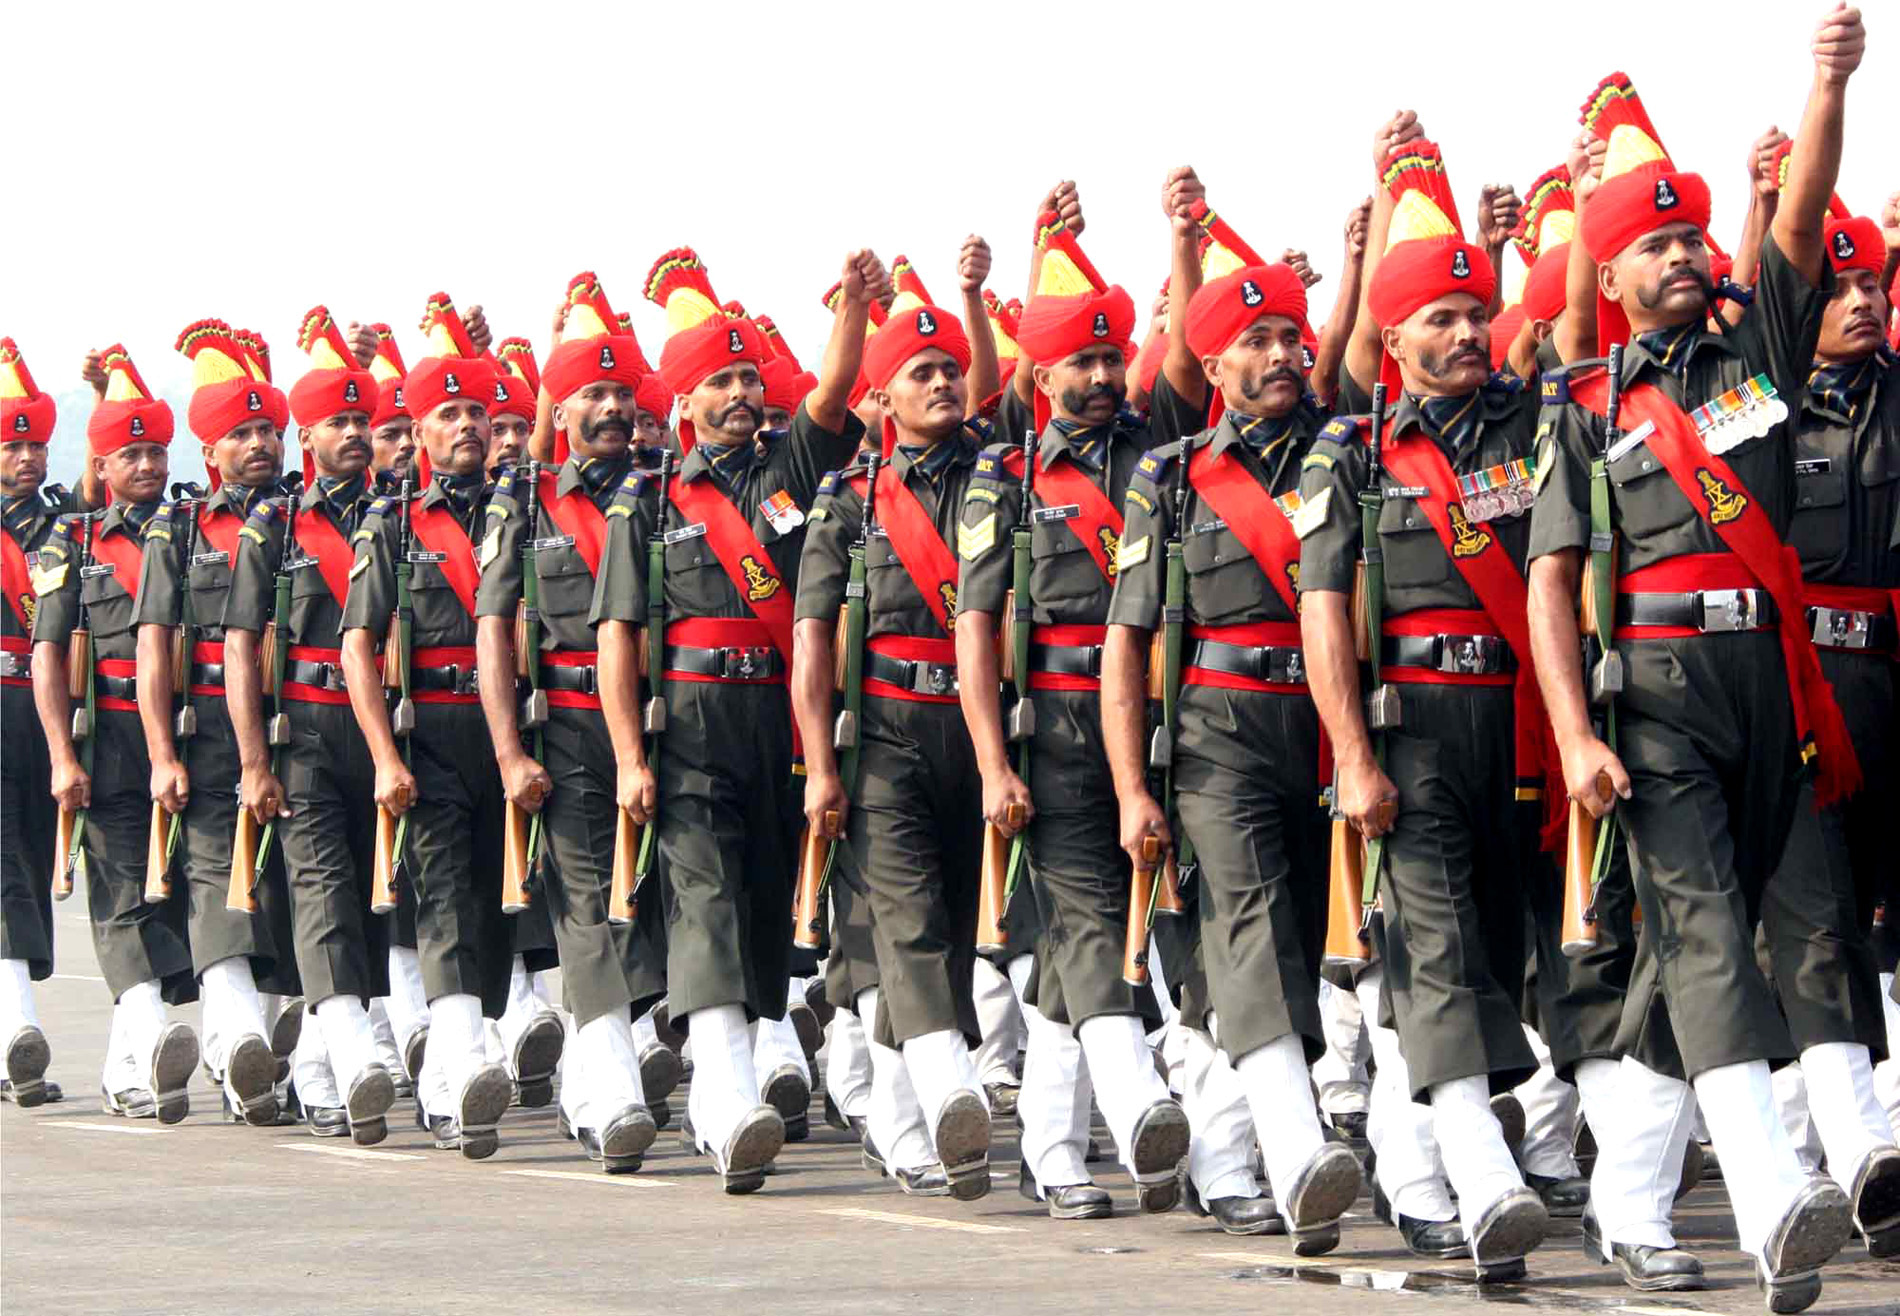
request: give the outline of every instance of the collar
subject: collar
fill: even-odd
[[[1891,369],[1897,361],[1894,353],[1884,345],[1860,361],[1835,364],[1816,363],[1809,375],[1805,404],[1809,409],[1832,415],[1850,423],[1856,421],[1882,374]]]
[[[4,508],[0,514],[7,529],[14,532],[16,539],[26,539],[50,510],[36,492],[7,499]]]
[[[1453,397],[1423,397],[1406,392],[1402,397],[1390,430],[1393,435],[1403,434],[1414,425],[1431,438],[1455,461],[1475,447],[1486,412],[1482,388],[1469,394]]]
[[[481,473],[463,476],[436,473],[424,493],[421,505],[426,509],[447,502],[458,516],[465,518],[473,509],[486,485],[485,475]]]
[[[308,511],[321,506],[336,522],[343,523],[368,494],[368,477],[367,472],[348,477],[319,476],[306,488],[300,502],[299,511]]]
[[[1076,422],[1052,417],[1039,442],[1039,458],[1042,469],[1048,469],[1056,458],[1065,454],[1090,472],[1100,472],[1106,464],[1109,452],[1109,441],[1115,432],[1116,422],[1086,428]]]
[[[1216,456],[1238,442],[1264,461],[1287,442],[1294,430],[1299,410],[1297,406],[1281,417],[1260,417],[1230,409],[1225,411],[1212,441]]]
[[[751,463],[755,445],[750,441],[729,445],[701,438],[678,466],[677,473],[682,480],[690,480],[703,475],[712,475],[728,488],[742,476]]]
[[[270,496],[277,488],[276,483],[255,487],[225,482],[205,500],[204,510],[208,512],[227,511],[242,520],[266,497]]]
[[[98,533],[104,534],[118,528],[136,539],[142,537],[145,527],[162,504],[158,500],[130,505],[115,499],[102,518]]]
[[[952,435],[930,445],[898,445],[891,463],[901,481],[914,470],[933,483],[939,482],[952,466],[967,466],[974,463],[978,455],[978,446],[967,426],[962,426]]]
[[[631,448],[628,453],[616,458],[597,457],[584,459],[573,455],[562,465],[556,483],[556,495],[565,496],[581,488],[591,497],[598,498],[603,491],[616,489],[627,473],[631,464]]]

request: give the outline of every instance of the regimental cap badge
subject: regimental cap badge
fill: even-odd
[[[357,383],[354,378],[347,380],[343,397],[344,401],[353,403],[359,401],[360,397]]]
[[[397,410],[401,410],[406,408],[406,403],[404,397],[402,385],[398,384],[394,386],[394,404]]]
[[[1264,296],[1254,280],[1248,279],[1243,281],[1241,288],[1242,299],[1244,304],[1250,307],[1259,305],[1263,302]]]
[[[1310,372],[1316,365],[1316,358],[1312,348],[1303,342],[1301,348],[1304,369]]]
[[[1680,205],[1680,199],[1666,177],[1655,180],[1654,205],[1656,210],[1661,211],[1672,209]]]
[[[451,395],[458,395],[461,390],[461,385],[458,377],[454,372],[445,374],[443,387],[445,392]]]
[[[1857,249],[1851,237],[1845,228],[1836,229],[1834,237],[1834,250],[1836,258],[1842,261],[1849,261],[1855,256]]]
[[[130,435],[134,437],[139,437],[145,435],[145,428],[142,417],[134,415],[131,419],[129,430]]]
[[[742,336],[737,328],[729,329],[728,346],[730,352],[734,354],[741,354],[745,350]]]
[[[498,377],[495,390],[496,394],[495,401],[498,403],[509,401],[511,396],[505,383]]]
[[[25,433],[30,431],[31,426],[28,416],[23,411],[16,414],[13,427],[14,433]]]
[[[1454,250],[1451,268],[1452,277],[1460,279],[1468,279],[1471,275],[1471,268],[1465,251],[1461,248]]]
[[[1092,329],[1093,336],[1099,339],[1107,338],[1110,333],[1110,326],[1106,312],[1098,311],[1094,317]]]
[[[256,390],[247,390],[246,409],[250,412],[257,412],[262,410],[262,403],[260,395]]]
[[[916,316],[916,333],[927,336],[937,333],[937,324],[929,311],[920,309]]]
[[[610,344],[604,344],[600,349],[598,367],[603,370],[612,370],[616,368],[616,364]]]

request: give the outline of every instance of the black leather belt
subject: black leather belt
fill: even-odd
[[[918,694],[941,696],[955,696],[960,692],[955,665],[896,658],[888,655],[867,651],[864,658],[864,676]]]
[[[1453,675],[1478,676],[1507,674],[1516,671],[1516,661],[1506,642],[1499,636],[1440,634],[1425,636],[1385,636],[1381,646],[1381,661],[1384,665],[1422,668]]]
[[[1640,627],[1683,627],[1706,633],[1758,631],[1774,627],[1779,619],[1778,609],[1771,595],[1764,589],[1730,589],[1665,593],[1641,593],[1619,594],[1617,602],[1617,625]]]
[[[32,661],[30,653],[18,653],[6,652],[0,654],[0,677],[18,678],[23,679],[30,678],[32,673]]]
[[[1032,644],[1029,648],[1029,663],[1031,670],[1050,674],[1100,678],[1103,646],[1057,646]]]
[[[445,691],[461,695],[471,695],[479,692],[477,668],[470,666],[465,668],[458,663],[445,666],[413,668],[410,675],[411,690]]]
[[[192,665],[191,685],[223,687],[225,683],[224,663],[196,663]]]
[[[783,674],[783,662],[776,648],[771,646],[751,646],[712,648],[681,646],[667,646],[664,651],[664,670],[728,681],[751,682],[771,680]]]
[[[1819,647],[1857,652],[1890,653],[1896,648],[1896,620],[1887,614],[1810,605],[1806,614],[1813,642]]]
[[[94,688],[95,696],[113,698],[131,702],[137,702],[136,677],[121,677],[95,673],[94,680],[95,684]]]
[[[289,659],[285,661],[285,681],[333,691],[344,691],[346,687],[343,669],[340,664],[327,662],[312,662],[303,660]]]
[[[543,664],[540,671],[539,684],[544,689],[577,692],[589,695],[598,693],[597,666],[556,666]]]
[[[1301,648],[1286,646],[1243,646],[1210,639],[1202,639],[1191,643],[1186,656],[1185,665],[1275,684],[1305,685],[1306,677]]]

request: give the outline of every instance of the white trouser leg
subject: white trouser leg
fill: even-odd
[[[1552,1065],[1550,1050],[1536,1031],[1526,1026],[1524,1032],[1540,1065],[1537,1071],[1514,1091],[1525,1113],[1526,1131],[1518,1156],[1524,1173],[1559,1179],[1576,1177],[1580,1173],[1572,1151],[1579,1101],[1577,1089],[1557,1076]]]
[[[1591,1176],[1591,1207],[1606,1243],[1669,1248],[1676,1245],[1671,1223],[1675,1191],[1680,1179],[1684,1154],[1693,1129],[1696,1102],[1688,1085],[1626,1057],[1620,1062],[1597,1058],[1579,1063],[1576,1073],[1581,1103],[1599,1151]]]
[[[1355,985],[1376,1067],[1368,1113],[1368,1141],[1377,1158],[1376,1176],[1395,1212],[1420,1221],[1445,1222],[1457,1217],[1440,1164],[1430,1107],[1411,1099],[1409,1071],[1401,1052],[1396,1031],[1376,1024],[1383,968],[1376,966],[1360,975]]]
[[[429,1007],[422,981],[418,951],[412,948],[390,946],[389,953],[390,994],[383,1001],[399,1048],[405,1047],[416,1029],[430,1024]]]
[[[394,1077],[399,1078],[406,1072],[402,1062],[402,1055],[386,1005],[387,998],[378,997],[371,999],[368,1007],[376,1062],[380,1064]]]
[[[637,1054],[643,1052],[647,1047],[659,1043],[657,1029],[653,1017],[653,1009],[648,1009],[632,1021],[632,1030]]]
[[[292,1079],[300,1104],[307,1108],[339,1108],[344,1104],[333,1071],[322,1027],[312,1007],[306,1007],[298,1043],[291,1059]]]
[[[687,1030],[693,1041],[695,1072],[689,1091],[689,1112],[700,1144],[722,1154],[727,1141],[741,1119],[759,1103],[759,1085],[753,1063],[753,1037],[742,1006],[734,1004],[697,1010],[686,1016]]]
[[[501,1051],[502,1063],[507,1064],[512,1075],[514,1047],[521,1035],[541,1012],[542,1004],[533,991],[531,978],[522,956],[517,955],[513,958],[507,1002],[501,1017],[494,1024]]]
[[[339,993],[325,999],[315,1007],[316,1020],[320,1027],[335,1083],[345,1097],[362,1072],[375,1061],[374,1039],[366,1009],[357,997]]]
[[[630,1018],[625,1011],[609,1011],[580,1027],[573,1042],[583,1081],[584,1092],[573,1118],[577,1125],[599,1130],[626,1105],[647,1105],[641,1086]]]
[[[584,1125],[591,1079],[590,1066],[579,1037],[579,1030],[570,1019],[567,1024],[569,1041],[564,1047],[558,1070],[559,1082],[557,1090],[558,1107],[571,1129]],[[636,1030],[630,1020],[629,1032],[630,1038]],[[637,1057],[638,1051],[636,1042],[634,1051]]]
[[[916,1170],[936,1160],[925,1113],[902,1052],[882,1045],[873,1038],[870,1024],[864,1029],[872,1072],[870,1096],[867,1111],[867,1128],[875,1147],[890,1169]],[[869,988],[857,996],[860,1018],[875,1021],[879,989]]]
[[[39,1020],[35,1009],[29,965],[24,959],[0,960],[0,1045],[11,1039],[21,1027],[29,1025],[38,1026]]]
[[[1824,1150],[1809,1107],[1807,1086],[1802,1066],[1796,1062],[1771,1072],[1771,1082],[1778,1114],[1789,1140],[1804,1171],[1811,1174],[1818,1171]]]
[[[1741,1250],[1758,1256],[1771,1230],[1807,1181],[1776,1109],[1767,1062],[1751,1061],[1716,1067],[1697,1076],[1692,1085],[1721,1161],[1724,1179],[1731,1201]]]
[[[1240,1057],[1233,1068],[1245,1093],[1266,1167],[1268,1180],[1277,1202],[1285,1206],[1300,1171],[1324,1144],[1300,1035],[1289,1033]],[[1217,1018],[1209,1016],[1218,1043]]]
[[[1154,995],[1161,1013],[1161,1025],[1149,1037],[1151,1048],[1159,1057],[1166,1070],[1165,1084],[1171,1094],[1179,1097],[1185,1089],[1188,1040],[1188,1029],[1173,1001],[1159,941],[1151,938],[1149,952],[1149,964]]]
[[[1020,1143],[1023,1161],[1042,1190],[1091,1182],[1085,1159],[1089,1136],[1093,1087],[1082,1049],[1069,1028],[1053,1023],[1033,1006],[1025,1003],[1023,1010],[1029,1038],[1017,1111],[1023,1130]],[[1024,955],[1011,963],[1012,978],[1016,977],[1016,965],[1029,965],[1031,957]],[[1025,980],[1030,969],[1022,969]]]
[[[149,980],[133,986],[121,995],[118,1008],[125,1011],[125,1031],[122,1040],[134,1067],[134,1086],[156,1091],[153,1082],[153,1054],[159,1035],[168,1020],[158,980]]]
[[[1506,1193],[1524,1184],[1503,1137],[1500,1126],[1489,1105],[1489,1080],[1482,1075],[1438,1083],[1430,1088],[1433,1130],[1446,1174],[1459,1198],[1460,1217],[1468,1236],[1475,1235],[1476,1225],[1486,1211]]]
[[[1866,1158],[1881,1147],[1894,1145],[1892,1130],[1874,1092],[1872,1065],[1868,1049],[1863,1045],[1836,1042],[1813,1045],[1802,1052],[1800,1067],[1806,1075],[1808,1102],[1820,1141],[1824,1144],[1829,1173],[1850,1195]]]
[[[840,1008],[835,1011],[828,1029],[825,1086],[840,1111],[848,1117],[865,1117],[871,1096],[871,1060],[863,1025],[854,1011]]]
[[[203,1003],[204,1059],[214,1073],[225,1073],[230,1050],[241,1037],[249,1034],[269,1039],[262,1003],[248,958],[236,955],[209,966],[201,977],[201,998]]]
[[[1261,1195],[1252,1172],[1253,1119],[1243,1086],[1224,1053],[1216,1047],[1211,1037],[1201,1030],[1183,1027],[1184,1048],[1182,1101],[1192,1129],[1187,1171],[1203,1203],[1225,1198],[1252,1198]]]
[[[1084,1021],[1076,1032],[1095,1083],[1096,1098],[1126,1168],[1133,1174],[1132,1147],[1135,1128],[1142,1115],[1155,1103],[1169,1098],[1168,1088],[1154,1067],[1153,1054],[1139,1018],[1132,1015],[1100,1015]],[[1171,1166],[1166,1173],[1150,1176],[1156,1179],[1171,1177],[1175,1170]]]
[[[908,1038],[901,1046],[903,1062],[933,1141],[937,1116],[951,1096],[962,1090],[973,1091],[987,1106],[987,1098],[971,1061],[971,1053],[962,1033],[951,1028]]]
[[[779,1068],[788,1065],[796,1069],[809,1087],[812,1081],[811,1071],[788,1011],[786,1017],[776,1020],[761,1017],[755,1023],[754,1068],[763,1083]]]
[[[1340,990],[1323,977],[1320,981],[1320,1012],[1327,1049],[1311,1069],[1313,1081],[1319,1086],[1319,1106],[1327,1115],[1365,1112],[1368,1106],[1370,1087],[1365,1061],[1371,1050],[1366,1040],[1361,1006],[1355,993]]]
[[[429,1004],[429,1033],[420,1087],[425,1095],[425,1106],[432,1115],[458,1115],[463,1089],[472,1075],[488,1061],[483,1033],[483,1021],[479,996],[467,993],[450,993],[439,996]]]
[[[1879,977],[1890,1058],[1875,1067],[1875,1085],[1876,1097],[1887,1116],[1891,1133],[1900,1138],[1900,1004],[1892,999],[1894,974],[1883,974]]]
[[[973,1071],[983,1084],[998,1083],[1014,1085],[1018,1080],[1015,1070],[1016,1057],[1019,1050],[1021,1019],[1016,994],[1009,979],[985,958],[978,956],[974,968],[973,985],[975,1008],[980,1031],[980,1043],[973,1054]]]

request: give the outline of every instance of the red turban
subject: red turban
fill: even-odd
[[[1677,170],[1668,162],[1657,159],[1601,183],[1583,211],[1581,236],[1591,257],[1600,263],[1610,260],[1637,238],[1666,224],[1686,222],[1706,231],[1711,217],[1712,201],[1709,187],[1700,175]]]
[[[42,392],[31,398],[8,397],[0,401],[0,442],[25,442],[45,443],[49,441],[56,422],[56,408],[52,397]]]
[[[494,398],[489,407],[491,415],[510,414],[523,418],[532,424],[536,418],[537,398],[524,380],[508,371],[495,372]]]
[[[779,356],[765,363],[760,372],[764,387],[764,404],[767,408],[794,411],[816,383],[816,376],[808,372],[801,372],[793,358]]]
[[[598,335],[593,337],[565,341],[555,349],[542,373],[542,384],[553,402],[562,402],[585,386],[598,380],[610,380],[626,384],[637,389],[646,374],[637,339],[630,335]]]
[[[1531,268],[1524,285],[1521,303],[1528,318],[1534,321],[1553,321],[1566,307],[1567,268],[1570,248],[1568,243],[1562,243],[1545,250]]]
[[[1495,270],[1483,249],[1454,236],[1403,241],[1390,248],[1380,261],[1368,293],[1368,307],[1380,328],[1396,327],[1421,308],[1442,297],[1457,293],[1469,294],[1487,306],[1495,290]]]
[[[87,433],[92,453],[105,456],[133,443],[149,442],[169,446],[174,432],[175,422],[172,410],[167,402],[157,399],[134,398],[99,402],[88,420]]]
[[[1493,370],[1503,370],[1507,364],[1510,349],[1526,320],[1526,313],[1521,304],[1504,309],[1491,321],[1490,357]]]
[[[327,368],[308,371],[292,387],[289,397],[290,411],[300,426],[310,427],[342,412],[359,411],[372,416],[377,407],[380,389],[371,371],[358,369]]]
[[[925,305],[893,314],[864,347],[862,374],[872,389],[885,389],[908,360],[926,349],[938,348],[950,354],[961,372],[968,372],[972,353],[970,342],[959,319],[952,313],[939,307]]]
[[[666,342],[658,369],[669,390],[678,397],[687,395],[712,374],[732,364],[745,361],[761,368],[771,354],[756,326],[749,319],[712,316],[697,326],[675,334]]]
[[[670,415],[673,403],[673,395],[662,378],[656,374],[650,374],[642,377],[636,387],[636,407],[651,414],[663,427]]]
[[[1135,307],[1129,294],[1117,284],[1106,291],[1067,295],[1039,294],[1031,298],[1021,313],[1016,338],[1019,348],[1031,360],[1050,364],[1091,346],[1104,343],[1120,348],[1125,356],[1133,356],[1131,340],[1135,322]]]
[[[371,418],[371,428],[375,429],[386,425],[399,418],[410,418],[404,391],[404,380],[399,377],[390,380],[380,386],[375,409]]]
[[[1169,339],[1167,332],[1155,332],[1138,352],[1133,368],[1136,384],[1144,394],[1152,396],[1161,367],[1165,360]],[[1011,366],[1017,358],[1009,358]],[[1006,373],[1005,380],[1010,377]]]
[[[1860,216],[1843,219],[1829,218],[1824,231],[1829,260],[1837,274],[1856,268],[1867,271],[1878,277],[1883,271],[1887,253],[1882,233],[1877,222],[1869,217]]]
[[[1307,299],[1304,284],[1287,264],[1246,266],[1202,286],[1194,295],[1187,309],[1186,333],[1189,347],[1197,358],[1219,356],[1254,322],[1264,316],[1281,316],[1296,322],[1304,338],[1307,330]]]
[[[233,379],[199,387],[193,391],[188,408],[188,424],[193,434],[205,443],[215,443],[240,426],[260,417],[269,419],[277,430],[285,429],[289,420],[289,407],[285,395],[268,383],[247,379]]]
[[[404,379],[403,386],[411,416],[417,419],[425,418],[439,406],[457,398],[471,398],[488,407],[494,397],[495,367],[483,358],[457,357],[428,357],[419,362]]]

